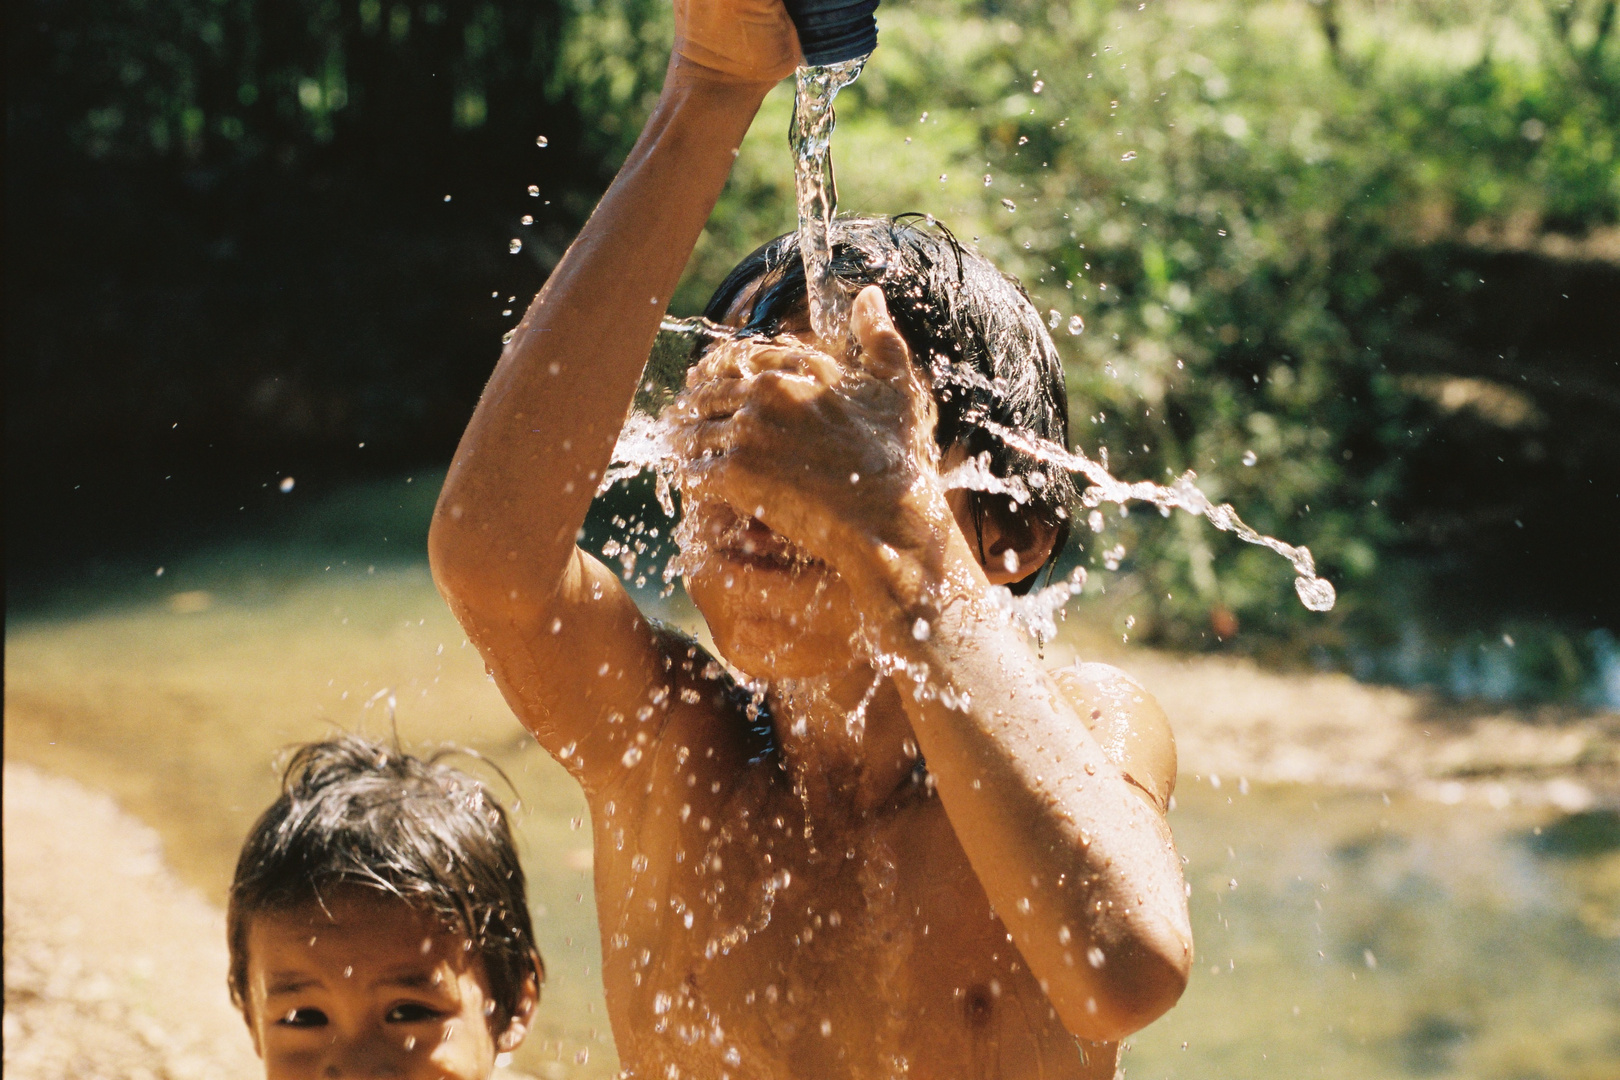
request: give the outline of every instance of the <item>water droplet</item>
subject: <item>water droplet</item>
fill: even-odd
[[[1137,152],[1133,150],[1127,151],[1122,154],[1121,159],[1124,162],[1128,162],[1134,160],[1137,156]]]
[[[577,1052],[574,1058],[576,1064],[584,1065],[589,1060],[589,1048],[583,1048]]]
[[[1319,577],[1302,575],[1295,578],[1295,588],[1304,606],[1309,610],[1323,612],[1331,610],[1336,602],[1336,592],[1331,583]]]
[[[1031,900],[1027,897],[1021,897],[1017,903],[1016,906],[1020,914],[1029,914],[1031,910]]]
[[[403,1043],[404,1049],[408,1052],[414,1050],[418,1039],[413,1035],[406,1038]]]
[[[649,862],[645,854],[638,853],[632,860],[631,867],[633,871],[639,873],[643,872],[647,869]]]
[[[1017,208],[1015,203],[1010,199],[1004,198],[999,201],[1001,201],[1001,205],[1010,212],[1015,212]]]
[[[529,184],[527,190],[530,197],[538,197],[540,193],[539,185]]]
[[[1029,140],[1027,136],[1021,136],[1017,139],[1017,145],[1022,146],[1027,144]]]
[[[654,1011],[655,1015],[662,1015],[666,1013],[670,1010],[672,1004],[672,1000],[669,994],[661,991],[654,995]]]
[[[1257,463],[1257,453],[1250,449],[1245,451],[1242,457],[1242,465],[1252,467]]]
[[[993,179],[992,175],[987,173],[983,178],[983,184],[987,187],[991,186]]]
[[[1106,957],[1102,949],[1096,946],[1091,946],[1087,951],[1087,962],[1094,968],[1099,968],[1103,967],[1106,961]]]
[[[916,641],[925,641],[929,639],[931,632],[931,627],[928,621],[922,618],[918,618],[915,622],[912,629],[912,635]]]
[[[1100,533],[1104,527],[1104,518],[1100,510],[1092,510],[1088,516],[1088,525],[1094,533]]]
[[[295,479],[289,476],[284,478],[280,481],[279,488],[282,493],[288,493],[292,491],[295,485]]]
[[[534,221],[533,215],[524,214],[520,220],[520,224],[527,226],[532,225]]]
[[[541,148],[547,147],[549,143],[548,136],[541,135],[536,138],[536,145]]]
[[[351,978],[353,974],[353,966],[345,966],[343,973],[343,977],[346,979]]]
[[[1364,949],[1363,958],[1365,966],[1369,969],[1377,969],[1378,963],[1375,954],[1369,949]]]
[[[509,241],[509,253],[514,254],[519,253],[523,247],[521,239],[514,238]]]
[[[1072,939],[1072,934],[1069,927],[1065,924],[1060,927],[1058,934],[1058,941],[1060,945],[1068,945]]]
[[[1045,85],[1044,80],[1037,79],[1032,86],[1032,93],[1039,94],[1044,90]]]
[[[1081,315],[1073,315],[1068,322],[1068,331],[1070,335],[1078,335],[1084,330],[1084,324]]]
[[[829,1019],[823,1019],[819,1026],[822,1037],[829,1037],[833,1028]]]

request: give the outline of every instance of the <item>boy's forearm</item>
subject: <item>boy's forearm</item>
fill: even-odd
[[[739,145],[769,86],[754,84],[718,84],[691,77],[677,65],[671,67],[664,93],[620,173],[525,315],[504,351],[453,459],[430,533],[430,554],[442,585],[473,580],[476,592],[526,608],[545,601],[547,589],[555,589],[620,430],[665,307],[727,176]]]
[[[906,665],[899,684],[917,736],[956,832],[992,902],[1071,1032],[1090,1038],[1116,1038],[1151,1021],[1179,997],[1191,958],[1183,880],[1164,820],[1133,790],[1047,675],[1024,636],[986,603],[984,578],[959,532],[954,529],[928,551],[894,555],[883,572],[862,576],[863,612],[878,629],[883,651]],[[919,681],[934,692],[916,695]]]

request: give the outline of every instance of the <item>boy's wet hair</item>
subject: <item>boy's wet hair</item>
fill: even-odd
[[[449,931],[464,934],[481,956],[501,1027],[516,1014],[529,976],[543,982],[544,968],[534,942],[525,882],[504,809],[479,780],[439,762],[448,750],[424,760],[362,736],[348,734],[297,748],[284,771],[281,794],[259,819],[242,848],[230,893],[227,917],[231,999],[243,1010],[247,1001],[247,932],[253,917],[322,902],[336,889],[373,889],[437,917]]]
[[[874,283],[882,289],[890,315],[929,378],[938,413],[936,440],[942,451],[961,444],[971,457],[987,454],[991,473],[1000,479],[1021,481],[1031,497],[1021,511],[1056,527],[1057,539],[1046,565],[1056,561],[1068,537],[1075,486],[1067,471],[1006,445],[987,425],[996,425],[1068,448],[1068,404],[1062,362],[1044,323],[1022,286],[983,257],[965,249],[947,228],[917,214],[898,217],[843,217],[832,224],[832,273],[855,290]],[[712,296],[703,315],[722,323],[743,291],[758,282],[742,331],[774,335],[789,317],[803,314],[807,301],[806,278],[796,233],[787,233],[760,247],[736,266]],[[1021,516],[1008,513],[1008,496],[969,490],[976,522],[988,513],[1011,525]],[[1032,589],[1039,575],[1032,574],[1010,588],[1018,594]]]

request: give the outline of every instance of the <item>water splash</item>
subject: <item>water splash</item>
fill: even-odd
[[[1122,506],[1132,501],[1148,502],[1164,510],[1178,508],[1203,517],[1218,530],[1232,533],[1243,541],[1273,550],[1289,561],[1296,573],[1295,590],[1305,608],[1320,612],[1331,610],[1337,600],[1333,585],[1316,574],[1313,556],[1307,547],[1291,545],[1259,532],[1241,520],[1231,503],[1214,504],[1196,485],[1196,473],[1189,469],[1169,487],[1148,481],[1129,483],[1113,478],[1104,465],[1079,452],[1071,452],[1051,442],[981,419],[982,426],[1011,447],[1070,472],[1085,476],[1091,484],[1081,492],[1081,508],[1093,509],[1106,502]]]
[[[1022,629],[1042,645],[1052,640],[1057,634],[1056,622],[1070,599],[1083,591],[1087,578],[1085,568],[1076,567],[1066,579],[1021,596],[1015,595],[1006,586],[991,586],[987,592],[987,597],[994,608],[1015,625]]]
[[[799,244],[805,266],[811,327],[817,339],[830,354],[841,357],[849,353],[847,328],[851,298],[832,274],[830,228],[838,203],[829,142],[837,119],[832,105],[839,91],[858,77],[868,58],[863,57],[834,64],[801,66],[797,71],[795,105],[789,138],[795,164]]]

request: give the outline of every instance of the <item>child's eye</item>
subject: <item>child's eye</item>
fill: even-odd
[[[402,1003],[392,1008],[387,1015],[386,1020],[390,1023],[414,1023],[438,1018],[439,1014],[437,1010],[418,1003]]]
[[[291,1009],[277,1022],[283,1026],[298,1027],[313,1027],[324,1026],[327,1022],[327,1017],[320,1009],[306,1008]]]

